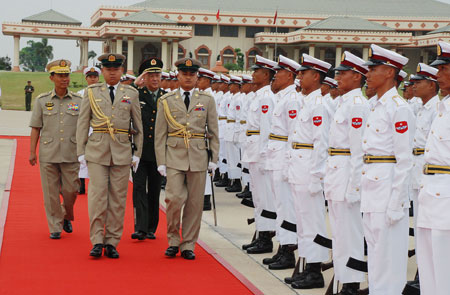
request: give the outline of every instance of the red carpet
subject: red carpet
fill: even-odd
[[[0,258],[0,294],[65,294],[89,295],[94,294],[251,294],[253,293],[241,281],[203,249],[196,246],[196,261],[187,261],[178,256],[174,259],[165,258],[163,254],[167,246],[167,240],[165,236],[166,223],[165,216],[162,211],[156,240],[136,241],[129,239],[133,229],[131,186],[129,186],[124,235],[118,247],[121,257],[117,260],[109,259],[105,257],[96,260],[88,256],[91,246],[89,239],[89,229],[86,194],[79,196],[75,208],[76,219],[73,225],[74,231],[71,235],[63,232],[61,240],[50,240],[45,216],[38,166],[32,167],[28,164],[29,148],[29,137],[17,137],[17,153],[2,248]]]

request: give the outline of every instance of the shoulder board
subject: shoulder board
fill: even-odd
[[[316,96],[315,100],[315,104],[322,104],[323,102],[323,96]]]
[[[204,95],[210,97],[214,99],[214,97],[209,93],[203,91],[198,94]]]
[[[395,103],[399,106],[399,105],[403,105],[407,103],[406,102],[402,97],[398,95],[394,95],[392,98]]]
[[[39,99],[46,96],[50,95],[52,92],[53,91],[51,91],[43,93],[36,97],[36,99]]]
[[[94,83],[96,84],[89,85],[88,88],[91,88],[100,87],[104,84],[102,83]]]
[[[354,99],[354,104],[362,104],[363,102],[363,98],[360,96],[355,96]]]
[[[70,90],[71,95],[81,98],[83,97],[78,93],[71,91]]]
[[[159,100],[162,100],[167,99],[167,98],[175,95],[175,91],[171,91],[173,92],[169,92],[160,97]]]
[[[130,85],[125,85],[121,84],[121,86],[128,90],[132,90],[134,92],[138,93],[139,91],[134,87]]]

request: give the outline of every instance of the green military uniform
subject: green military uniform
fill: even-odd
[[[26,85],[24,89],[25,91],[25,103],[26,111],[30,111],[31,109],[32,94],[34,91],[34,87],[30,85]]]
[[[76,128],[81,106],[81,96],[70,91],[63,97],[58,97],[54,90],[37,96],[29,127],[40,128],[40,133],[39,156],[41,180],[44,198],[44,204],[50,233],[61,233],[64,219],[69,220],[74,220],[74,216],[73,207],[76,199],[79,186],[79,181],[78,177],[79,165],[76,153]],[[63,198],[63,205],[60,201],[60,193]],[[50,68],[49,72],[51,72],[51,66],[54,62],[49,64]],[[66,70],[70,71],[70,63]]]
[[[117,85],[108,85],[104,83],[97,83],[88,87],[85,92],[77,130],[77,152],[79,156],[84,155],[88,166],[90,181],[88,191],[88,207],[90,222],[90,238],[93,245],[101,244],[117,246],[122,236],[129,176],[132,159],[132,153],[129,138],[129,130],[131,121],[137,133],[134,138],[137,149],[134,154],[139,158],[142,151],[142,125],[138,94],[137,90],[131,86],[118,83]],[[110,86],[114,87],[114,97],[113,102],[110,96]],[[88,137],[89,127],[93,127],[93,133]]]

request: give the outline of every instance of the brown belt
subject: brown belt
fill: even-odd
[[[99,128],[93,128],[93,132],[96,133],[110,133],[109,129],[107,128],[97,127]],[[113,128],[113,133],[118,134],[129,134],[129,130],[125,129],[119,129]]]
[[[195,133],[190,133],[190,138],[205,138],[205,134]],[[181,134],[168,134],[169,137],[174,137],[183,138],[185,137]]]

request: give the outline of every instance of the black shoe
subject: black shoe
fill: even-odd
[[[239,198],[252,198],[252,192],[250,191],[245,191],[241,193],[240,193],[238,197]]]
[[[310,272],[305,274],[304,278],[297,281],[292,282],[291,286],[295,289],[308,289],[323,288],[325,285],[323,276],[321,272],[317,273],[318,272]]]
[[[231,193],[232,192],[241,192],[242,190],[241,180],[239,179],[234,179],[233,182],[233,184],[225,189],[226,191]]]
[[[165,187],[167,182],[167,178],[166,177],[162,177],[161,184],[161,189],[164,190],[165,190]]]
[[[275,262],[280,258],[282,250],[281,246],[279,246],[279,247],[276,254],[272,257],[270,258],[266,258],[262,260],[264,261],[262,261],[264,265],[269,265]]]
[[[295,264],[296,262],[294,253],[294,249],[295,249],[294,245],[283,245],[280,257],[277,261],[270,264],[269,265],[269,269],[274,270],[279,270],[286,269],[295,268]]]
[[[115,247],[109,244],[108,243],[105,247],[104,255],[108,257],[109,258],[119,258],[119,254]]]
[[[252,208],[255,208],[254,205],[252,198],[243,198],[241,202],[242,205]]]
[[[210,211],[212,208],[211,200],[211,196],[209,195],[204,195],[204,198],[203,211]]]
[[[249,189],[249,185],[247,184],[242,192],[236,194],[236,197],[240,198],[244,198],[247,194],[248,196]]]
[[[64,219],[63,228],[64,231],[68,233],[72,233],[73,231],[72,225],[70,220],[68,220]]]
[[[146,236],[147,239],[153,239],[151,240],[156,239],[156,237],[154,233],[153,232],[149,232]]]
[[[171,257],[175,257],[179,250],[179,247],[174,246],[170,246],[166,249],[165,254],[165,256]]]
[[[298,273],[294,274],[294,276],[290,277],[288,277],[284,278],[285,283],[290,284],[291,284],[295,281],[298,281],[302,279],[302,275],[301,274],[303,273]]]
[[[258,240],[257,238],[255,239],[251,242],[248,244],[246,244],[242,245],[242,249],[245,250],[246,250],[251,247],[255,246]]]
[[[360,284],[358,283],[344,283],[342,288],[339,294],[337,295],[357,295],[359,294],[359,290]]]
[[[259,233],[259,237],[257,243],[253,246],[247,249],[247,253],[250,254],[256,254],[271,253],[273,250],[273,245],[272,238],[270,232],[266,231]]]
[[[61,233],[59,232],[53,232],[55,233],[50,233],[50,239],[60,239],[61,237]]]
[[[142,231],[137,231],[133,233],[132,232],[131,237],[132,239],[143,240],[147,239],[146,238],[146,233]]]
[[[95,244],[91,251],[89,255],[95,257],[101,257],[103,251],[104,245],[102,244]]]
[[[215,186],[218,187],[227,187],[229,185],[230,181],[228,177],[228,174],[226,173],[224,173],[221,179],[215,183]]]
[[[183,252],[182,250],[181,257],[182,257],[187,260],[193,260],[195,259],[195,255],[193,251],[191,250],[184,250]]]
[[[218,167],[215,171],[214,175],[213,182],[217,182],[220,181],[221,178],[219,169]]]
[[[80,185],[79,194],[81,195],[85,194],[85,180],[84,178],[80,178]]]

